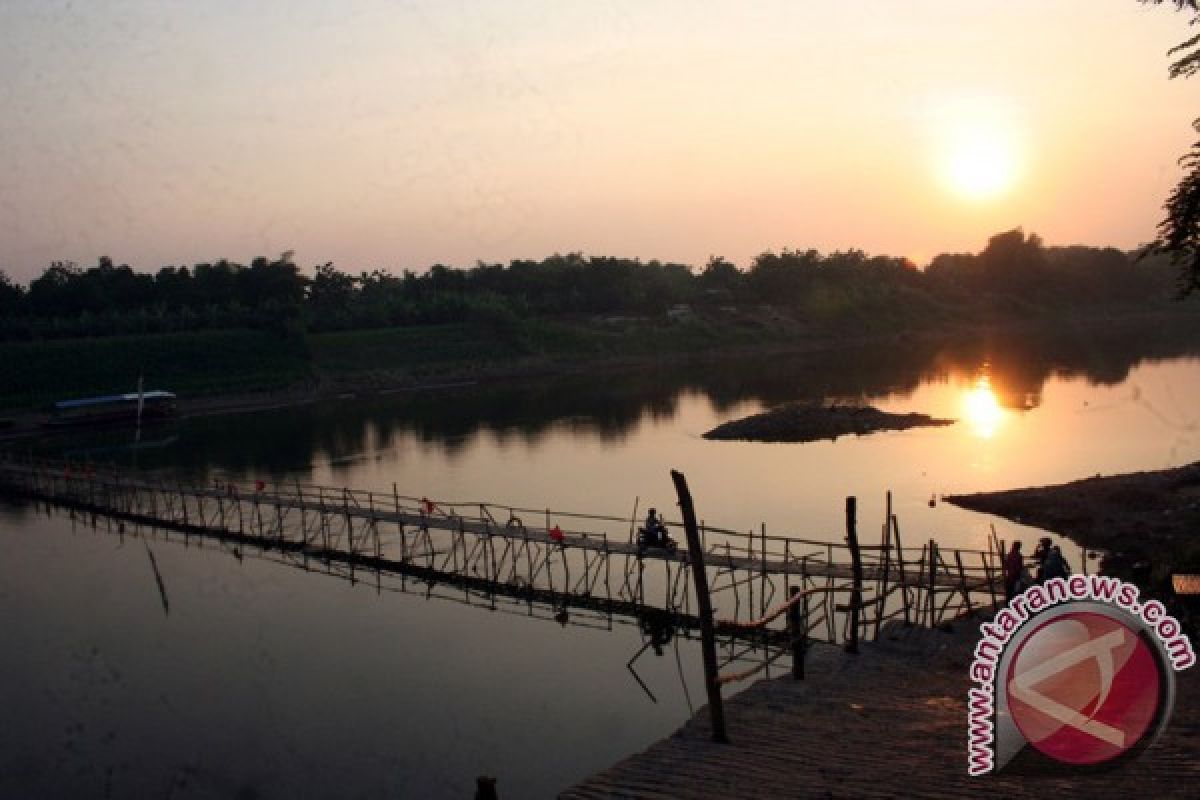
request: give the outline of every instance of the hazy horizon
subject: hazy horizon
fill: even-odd
[[[1127,0],[1024,0],[906,4],[609,2],[605,4],[325,2],[197,5],[126,0],[93,6],[19,0],[0,6],[0,99],[0,268],[24,284],[57,259],[88,265],[103,254],[142,269],[294,251],[302,267],[331,261],[346,270],[462,265],[575,252],[701,264],[718,254],[742,266],[763,250],[856,248],[926,264],[938,252],[978,252],[993,233],[1020,226],[1052,243],[1133,248],[1153,237],[1164,198],[1181,174],[1176,160],[1192,142],[1198,83],[1167,79],[1167,50],[1190,35],[1189,16]]]

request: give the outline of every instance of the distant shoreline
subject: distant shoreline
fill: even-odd
[[[281,409],[347,397],[377,397],[409,392],[453,390],[588,373],[612,373],[661,365],[683,367],[693,363],[697,369],[711,368],[733,360],[758,359],[776,356],[794,359],[814,358],[836,352],[888,345],[911,347],[918,344],[953,344],[958,337],[976,337],[994,332],[1008,335],[1054,333],[1064,328],[1094,325],[1148,329],[1200,319],[1193,309],[1178,309],[1083,315],[1050,320],[1042,317],[1004,322],[991,321],[944,323],[935,326],[873,331],[847,336],[824,334],[800,336],[790,333],[772,336],[768,329],[755,339],[707,342],[705,347],[644,348],[631,352],[600,352],[571,350],[492,359],[465,360],[429,358],[420,363],[388,363],[387,354],[372,351],[369,344],[355,349],[351,355],[377,368],[343,367],[343,352],[338,350],[314,359],[309,377],[262,389],[180,393],[180,414],[183,418]],[[8,429],[0,430],[0,442],[40,436],[40,411],[25,408],[7,412]],[[404,328],[362,332],[364,336],[384,337],[408,334]],[[667,344],[687,342],[686,331]],[[78,396],[86,392],[63,392],[62,397]],[[342,350],[357,344],[352,336]],[[153,388],[174,389],[169,384]]]

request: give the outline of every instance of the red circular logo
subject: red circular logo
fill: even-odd
[[[1011,717],[1026,740],[1045,755],[1070,764],[1091,765],[1110,760],[1133,748],[1142,740],[1157,719],[1163,682],[1157,658],[1139,634],[1117,618],[1100,613],[1079,611],[1056,616],[1031,632],[1021,643],[1010,664],[1005,684]]]

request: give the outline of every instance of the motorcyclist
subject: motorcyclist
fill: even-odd
[[[646,547],[666,547],[668,541],[667,530],[661,518],[654,508],[650,508],[644,525]]]

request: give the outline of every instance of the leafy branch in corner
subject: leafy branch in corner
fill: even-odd
[[[1200,141],[1196,141],[1179,162],[1185,173],[1164,204],[1166,216],[1158,227],[1158,239],[1147,246],[1143,254],[1163,254],[1169,256],[1172,262],[1180,266],[1179,291],[1181,297],[1200,290]],[[1174,59],[1169,68],[1169,78],[1190,77],[1200,72],[1200,34],[1196,34],[1170,49],[1167,54]],[[1170,0],[1178,11],[1188,11],[1194,15],[1188,24],[1195,25],[1200,22],[1200,0]],[[1139,0],[1144,3],[1159,5],[1165,0]],[[1193,122],[1193,127],[1200,133],[1200,118]]]

